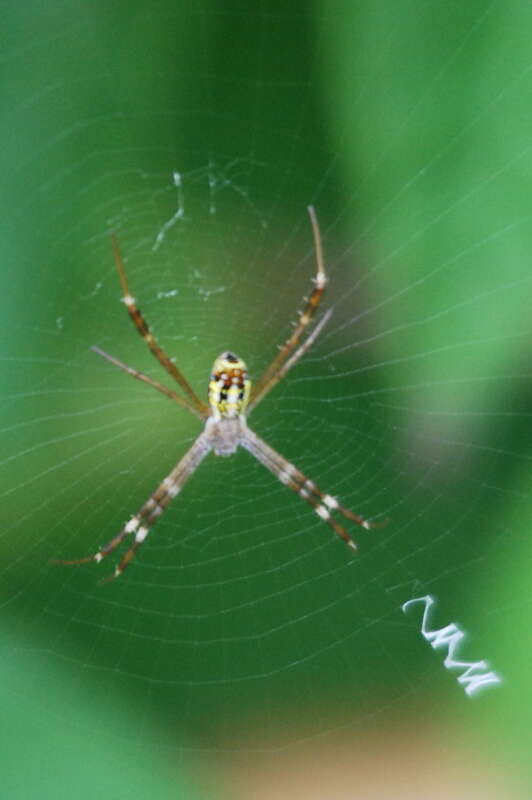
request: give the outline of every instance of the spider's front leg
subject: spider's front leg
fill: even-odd
[[[202,432],[188,451],[141,508],[125,525],[120,532],[94,554],[80,559],[68,560],[56,560],[52,563],[67,565],[74,565],[86,563],[93,561],[98,563],[115,550],[128,535],[134,535],[133,542],[116,567],[114,573],[103,581],[105,582],[119,576],[133,559],[138,549],[159,517],[212,448],[206,433]]]
[[[284,484],[290,488],[309,504],[318,516],[330,526],[337,536],[344,540],[348,546],[355,550],[357,546],[345,528],[332,516],[336,512],[366,529],[384,526],[387,521],[377,522],[366,519],[340,504],[336,498],[321,491],[317,485],[281,455],[254,433],[251,429],[247,428],[246,435],[241,444]]]

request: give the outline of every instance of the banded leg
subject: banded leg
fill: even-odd
[[[139,371],[127,365],[96,346],[92,346],[91,350],[137,379],[146,383],[164,394],[175,402],[193,413],[202,420],[206,419],[197,409],[188,404],[186,399]]]
[[[356,550],[357,546],[343,526],[332,516],[332,512],[338,512],[348,519],[366,529],[380,526],[384,523],[376,523],[353,512],[342,505],[333,497],[321,491],[319,487],[299,470],[248,428],[246,435],[241,444],[284,484],[288,486],[310,505],[318,516],[328,524],[337,535],[345,541],[347,545]]]
[[[302,357],[312,345],[332,315],[332,309],[329,309],[323,316],[313,329],[307,338],[292,355],[279,369],[270,379],[268,383],[256,395],[253,401],[248,403],[248,413],[250,413],[267,392],[271,390]]]
[[[321,237],[317,218],[314,207],[309,205],[308,209],[313,230],[317,269],[314,281],[314,288],[294,330],[271,363],[252,389],[250,401],[253,406],[257,404],[273,385],[272,381],[294,348],[299,344],[302,335],[314,316],[326,287],[327,279],[324,264]]]
[[[86,563],[93,561],[98,563],[115,550],[129,534],[134,534],[133,542],[115,569],[114,574],[103,581],[111,580],[121,574],[133,558],[137,550],[145,539],[156,521],[212,448],[207,437],[203,431],[188,451],[140,509],[125,525],[120,532],[94,554],[83,558],[71,560],[57,560],[52,563],[67,565],[74,565]]]
[[[197,396],[184,376],[178,369],[160,346],[156,340],[136,303],[135,299],[130,292],[125,269],[116,235],[112,233],[112,240],[114,257],[123,293],[123,301],[132,320],[139,333],[147,344],[150,350],[160,363],[182,388],[189,398],[185,403],[191,412],[194,408],[204,419],[208,414],[208,407]]]

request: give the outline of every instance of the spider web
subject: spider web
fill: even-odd
[[[396,3],[261,5],[142,4],[11,8],[3,60],[8,79],[4,118],[4,292],[1,564],[6,692],[20,693],[33,711],[101,737],[106,729],[105,707],[127,709],[133,721],[121,735],[141,753],[151,741],[154,753],[282,748],[305,741],[385,729],[390,716],[415,709],[435,722],[450,714],[453,724],[477,731],[482,720],[499,721],[505,736],[526,714],[507,707],[527,686],[517,663],[529,617],[530,588],[523,578],[532,508],[530,489],[530,170],[531,12],[528,5],[481,2],[457,7]],[[391,520],[382,530],[352,530],[360,549],[353,555],[309,508],[243,451],[228,459],[209,457],[155,527],[121,580],[102,586],[116,558],[80,568],[50,566],[49,559],[87,556],[117,533],[189,447],[201,428],[196,419],[91,353],[92,344],[171,386],[126,317],[112,258],[109,231],[118,233],[133,293],[159,340],[202,397],[213,359],[226,348],[241,355],[257,378],[286,337],[312,285],[314,253],[306,205],[313,203],[319,215],[330,281],[322,308],[334,314],[309,354],[250,416],[252,429],[325,489],[361,515]],[[401,612],[403,602],[429,593],[438,598],[437,628],[455,620],[468,631],[467,656],[488,659],[505,677],[506,685],[471,704],[419,633],[419,617]],[[21,689],[12,689],[22,663],[28,672]],[[89,718],[82,710],[93,703],[100,712]]]

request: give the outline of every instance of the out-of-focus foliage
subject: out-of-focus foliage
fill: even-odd
[[[12,735],[2,771],[10,796],[173,797],[177,759],[200,743],[222,749],[264,730],[280,744],[306,734],[385,717],[389,703],[417,704],[436,727],[442,719],[500,756],[501,768],[530,749],[529,633],[530,407],[530,300],[532,103],[532,7],[525,3],[339,2],[276,4],[168,2],[23,3],[4,9],[2,180],[3,341],[1,599],[8,639],[1,699]],[[222,471],[210,463],[195,477],[181,514],[159,524],[160,537],[119,585],[100,588],[95,568],[68,572],[46,564],[51,557],[84,555],[114,534],[196,436],[198,424],[100,365],[88,348],[95,343],[160,379],[125,317],[110,253],[108,230],[118,229],[133,283],[148,316],[196,387],[201,386],[224,335],[256,372],[271,356],[307,283],[312,259],[305,205],[318,205],[333,277],[327,301],[338,306],[320,360],[300,367],[305,382],[280,389],[256,414],[257,430],[332,491],[349,492],[369,515],[393,507],[389,528],[362,539],[360,559],[349,572],[343,550],[323,546],[310,516],[240,454]],[[464,659],[489,658],[506,678],[505,686],[469,704],[399,608],[402,602],[427,589],[440,597],[441,622],[458,621],[471,633]],[[156,235],[177,210],[172,172],[186,172],[185,225],[168,227],[168,247],[153,250]],[[301,730],[282,727],[285,707],[306,720]],[[172,550],[177,522],[191,549]]]

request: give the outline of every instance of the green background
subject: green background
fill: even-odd
[[[2,706],[7,727],[2,773],[8,796],[218,797],[215,761],[222,752],[281,750],[306,739],[365,735],[369,727],[385,741],[400,719],[406,731],[432,729],[468,763],[472,755],[502,775],[518,776],[527,762],[530,745],[530,484],[530,274],[532,187],[532,8],[526,2],[421,3],[401,2],[310,3],[26,3],[5,9],[3,54],[2,219],[2,493],[1,510]],[[383,531],[355,532],[361,550],[353,559],[312,514],[243,452],[227,462],[209,458],[120,582],[98,585],[113,565],[68,569],[49,565],[50,558],[83,556],[117,533],[199,432],[199,422],[99,360],[88,348],[96,344],[161,381],[165,378],[131,327],[119,298],[108,233],[118,232],[135,295],[160,339],[201,394],[214,357],[227,346],[245,357],[254,376],[268,363],[309,287],[314,258],[306,205],[318,208],[331,280],[326,299],[335,315],[311,354],[253,415],[253,427],[276,448],[361,514],[391,518]],[[505,684],[469,701],[418,633],[419,617],[400,613],[403,601],[430,592],[439,598],[435,627],[455,621],[469,633],[464,660],[489,659]],[[178,209],[173,173],[182,174],[184,214],[155,238]]]

